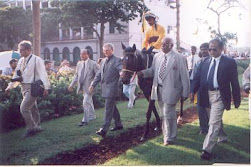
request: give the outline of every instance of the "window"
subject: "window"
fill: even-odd
[[[59,50],[58,48],[54,48],[53,51],[53,59],[56,63],[60,63]]]
[[[80,59],[80,48],[79,47],[75,47],[73,50],[73,63],[75,66]]]
[[[45,48],[44,51],[44,60],[50,60],[50,50],[47,48]]]
[[[90,51],[90,55],[89,58],[93,60],[93,49],[89,46],[88,46],[84,48]]]
[[[63,48],[63,50],[62,55],[63,53],[63,59],[65,59],[69,61],[70,61],[70,53],[68,47],[67,47]]]
[[[115,23],[113,22],[109,22],[109,32],[110,34],[115,33]]]

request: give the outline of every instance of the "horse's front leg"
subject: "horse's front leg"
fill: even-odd
[[[153,112],[155,116],[156,120],[156,124],[157,124],[155,129],[153,130],[160,132],[161,130],[161,121],[159,115],[155,106],[155,102],[154,104],[155,101],[154,100],[150,100],[153,101]]]
[[[145,141],[147,138],[147,136],[149,132],[149,124],[151,116],[152,110],[153,112],[153,107],[155,107],[154,104],[155,101],[153,100],[149,100],[150,96],[147,100],[149,101],[148,110],[147,108],[146,117],[146,127],[143,135],[141,139],[139,140],[141,141]]]

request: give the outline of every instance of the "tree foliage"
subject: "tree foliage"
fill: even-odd
[[[207,7],[207,9],[208,9],[217,15],[217,30],[212,29],[212,27],[210,27],[211,35],[212,38],[218,38],[222,40],[225,44],[227,44],[229,40],[236,40],[237,42],[237,37],[236,33],[227,32],[223,34],[221,31],[221,15],[230,9],[236,7],[244,7],[243,4],[240,3],[240,0],[209,0]]]
[[[66,27],[80,26],[91,27],[93,32],[95,32],[98,39],[100,47],[100,52],[102,47],[104,39],[104,35],[105,23],[112,22],[115,26],[118,31],[121,32],[125,31],[125,26],[120,22],[128,22],[134,19],[139,15],[141,16],[143,12],[147,9],[145,5],[141,1],[131,0],[123,1],[125,0],[118,0],[114,1],[108,0],[104,0],[100,1],[64,1],[59,4],[59,6],[62,12],[62,25]],[[100,24],[100,30],[96,29],[96,24]]]
[[[49,41],[58,40],[59,34],[59,24],[61,21],[61,12],[59,8],[44,8],[41,13],[41,40],[44,41]]]
[[[15,7],[2,7],[4,8],[0,8],[0,23],[1,21],[0,28],[0,40],[8,45],[9,48],[12,49],[14,48],[15,44],[22,40],[26,39],[26,40],[30,39],[29,35],[31,34],[32,30],[32,25],[31,18],[32,20],[31,11],[29,10],[25,10],[21,8]]]

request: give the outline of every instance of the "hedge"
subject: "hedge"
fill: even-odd
[[[38,105],[39,111],[41,115],[41,121],[49,120],[50,119],[59,117],[83,112],[82,107],[83,94],[76,94],[76,86],[73,92],[68,92],[68,87],[74,75],[72,75],[65,77],[61,77],[57,79],[53,76],[50,76],[51,87],[50,94],[46,97],[38,98]],[[0,132],[6,132],[13,129],[18,128],[25,125],[24,121],[20,113],[20,106],[22,99],[21,90],[19,86],[11,90],[10,95],[11,96],[7,96],[4,92],[8,82],[7,80],[2,80],[2,87],[0,91],[0,115],[1,123]],[[100,87],[98,86],[93,97],[94,107],[97,108],[104,107],[104,100],[101,96],[100,91]]]

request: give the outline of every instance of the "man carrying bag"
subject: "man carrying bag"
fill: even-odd
[[[40,124],[40,116],[37,105],[37,98],[38,94],[34,94],[34,90],[32,93],[32,84],[37,81],[44,86],[43,94],[44,96],[48,95],[48,89],[50,88],[50,84],[48,78],[45,67],[44,62],[41,58],[35,55],[31,54],[32,44],[28,41],[21,41],[18,46],[21,57],[18,63],[15,74],[14,75],[12,81],[16,81],[21,82],[21,89],[23,97],[23,99],[20,106],[20,111],[25,121],[26,125],[26,131],[23,137],[26,138],[34,135],[42,130]],[[11,82],[5,91],[8,93],[13,87],[13,82]]]

